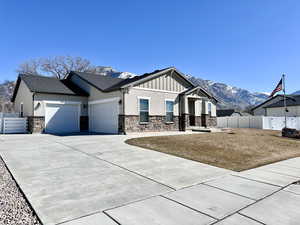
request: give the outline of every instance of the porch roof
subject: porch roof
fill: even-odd
[[[213,99],[217,102],[219,102],[214,96],[200,86],[195,86],[197,87],[193,87],[184,91],[181,93],[179,94],[185,96],[186,96],[196,91],[198,95],[199,92],[201,92],[208,97],[208,98]]]

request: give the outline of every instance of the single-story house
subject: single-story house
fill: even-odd
[[[180,72],[175,67],[171,67],[127,79],[116,78],[88,73],[72,71],[62,80],[54,78],[40,76],[19,74],[12,99],[15,110],[20,116],[28,118],[30,132],[65,133],[87,130],[91,132],[110,133],[120,133],[150,131],[185,130],[195,126],[216,126],[216,107],[217,99],[201,87],[193,84]]]
[[[246,112],[239,111],[235,109],[218,109],[216,113],[217,113],[217,117],[233,117],[248,116],[252,116],[252,115]]]
[[[290,117],[300,117],[300,95],[289,95],[286,100],[286,102],[287,110],[286,115]],[[285,116],[285,111],[284,100],[281,100],[269,105],[268,105],[264,107],[266,114],[266,116],[278,117],[282,117]]]
[[[254,116],[268,116],[266,108],[270,105],[274,104],[275,103],[279,102],[284,99],[284,96],[281,94],[280,94],[273,96],[274,97],[268,99],[260,104],[259,104],[251,109],[252,112]],[[293,98],[293,95],[287,95],[287,100]]]

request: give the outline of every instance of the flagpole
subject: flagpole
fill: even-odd
[[[282,75],[283,85],[284,100],[284,109],[285,123],[285,128],[287,128],[287,110],[286,95],[286,89],[285,78],[285,74]]]

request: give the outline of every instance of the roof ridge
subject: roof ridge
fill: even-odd
[[[80,74],[79,75],[81,74],[79,73],[93,76],[101,76],[102,78],[105,77],[110,79],[114,79],[125,80],[125,79],[117,77],[113,77],[109,75],[104,75],[98,74],[87,72],[72,71],[70,71],[76,74]]]

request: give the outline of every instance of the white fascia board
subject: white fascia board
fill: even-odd
[[[88,103],[89,105],[93,104],[97,104],[110,102],[119,101],[120,99],[120,97],[112,97],[114,98],[100,99],[102,100],[89,101]]]
[[[81,105],[82,103],[83,102],[71,101],[42,101],[46,104],[68,104],[77,105]]]

